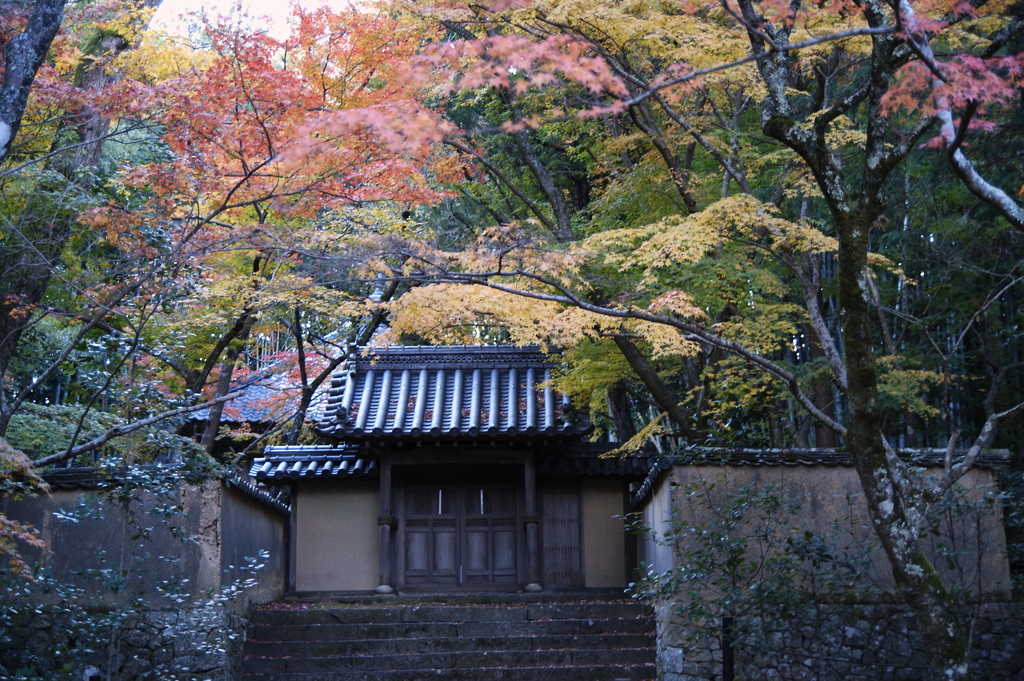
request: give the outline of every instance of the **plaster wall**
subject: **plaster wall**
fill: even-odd
[[[285,576],[286,552],[284,532],[288,518],[279,511],[261,503],[236,489],[228,487],[224,489],[221,498],[221,513],[222,537],[220,559],[221,578],[225,584],[250,577],[239,568],[245,566],[249,557],[256,557],[261,549],[270,553],[262,569],[257,573],[258,585],[245,592],[247,604],[262,604],[279,598],[285,591]]]
[[[650,532],[639,539],[638,561],[641,573],[668,571],[672,566],[672,548],[659,539],[671,528],[674,484],[671,474],[661,477],[653,489],[646,503],[640,511],[643,524]]]
[[[585,587],[626,587],[624,531],[622,516],[623,512],[623,495],[622,482],[617,480],[586,479],[582,484],[584,571]]]
[[[379,512],[379,482],[347,482],[343,491],[337,484],[316,482],[300,482],[292,499],[295,533],[295,587],[297,591],[371,591],[379,585],[379,536],[377,520]]]
[[[802,507],[792,523],[794,528],[811,531],[820,536],[831,536],[836,547],[869,550],[872,568],[868,578],[885,589],[891,588],[891,569],[868,520],[867,508],[858,476],[852,467],[797,466],[747,466],[739,467],[678,465],[665,477],[643,511],[655,532],[662,533],[670,526],[664,520],[674,512],[691,524],[709,523],[727,502],[726,496],[747,484],[762,488],[777,482],[785,493],[798,500]],[[990,594],[1007,592],[1009,585],[1009,564],[1001,548],[1006,542],[999,506],[975,503],[995,488],[991,470],[974,469],[960,482],[960,505],[935,514],[934,533],[929,532],[925,544],[935,566],[949,583],[959,583],[975,591]],[[654,555],[646,560],[660,571],[671,566],[671,553],[664,546],[648,549]],[[706,491],[695,494],[686,494],[697,484]],[[715,482],[711,490],[701,481]]]
[[[131,505],[131,512],[126,514],[98,492],[84,493],[80,490],[56,490],[48,494],[18,499],[0,498],[0,512],[10,518],[29,523],[37,529],[45,545],[43,549],[23,548],[22,554],[28,564],[38,563],[49,569],[50,576],[64,583],[75,584],[110,601],[118,597],[104,585],[104,578],[83,577],[81,570],[128,570],[131,585],[124,593],[142,593],[145,599],[156,604],[164,604],[154,587],[162,581],[188,578],[187,590],[194,595],[220,586],[220,481],[211,481],[202,487],[188,486],[181,488],[179,501],[185,513],[168,517],[153,513],[158,503],[145,495]],[[175,535],[197,539],[188,542],[177,539]],[[174,557],[174,562],[160,557]],[[175,526],[173,535],[169,526]]]

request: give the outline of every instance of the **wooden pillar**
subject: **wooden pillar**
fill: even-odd
[[[290,489],[290,512],[284,528],[284,541],[286,549],[285,576],[285,587],[286,593],[296,592],[297,562],[297,525],[298,521],[297,514],[298,507],[297,498],[297,484],[291,484]]]
[[[534,459],[532,453],[527,453],[524,466],[525,490],[525,500],[526,506],[524,519],[526,532],[527,572],[525,591],[530,592],[540,592],[543,588],[540,582],[538,518],[536,499],[536,475]]]
[[[391,531],[394,524],[394,519],[392,513],[391,493],[392,489],[391,478],[391,465],[386,456],[382,453],[380,475],[380,513],[378,518],[379,534],[379,585],[376,589],[376,593],[385,594],[393,593],[394,589],[392,584]]]

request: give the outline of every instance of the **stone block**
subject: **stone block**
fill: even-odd
[[[911,667],[904,667],[895,669],[892,677],[894,681],[922,681],[923,677],[922,669]]]
[[[659,652],[660,669],[665,673],[681,674],[683,671],[683,666],[685,658],[685,654],[682,648],[670,646]]]
[[[137,648],[146,648],[153,638],[152,636],[143,631],[136,629],[126,632],[122,637],[122,641],[128,645]]]
[[[152,668],[152,663],[148,660],[138,658],[134,658],[126,662],[121,669],[122,676],[127,679],[136,679],[143,678]]]
[[[844,630],[844,644],[852,648],[862,649],[868,646],[868,636],[866,632],[859,628],[851,626],[847,626]]]
[[[973,627],[975,635],[983,635],[991,633],[993,630],[993,624],[991,619],[987,617],[982,617],[975,620]]]

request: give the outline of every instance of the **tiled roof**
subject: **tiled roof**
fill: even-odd
[[[290,505],[281,500],[279,495],[280,490],[276,488],[266,489],[259,487],[244,479],[237,476],[233,476],[224,480],[226,486],[237,489],[246,495],[286,515],[290,515]]]
[[[180,470],[181,465],[146,464],[134,466],[132,470],[125,466],[113,467],[77,467],[52,469],[43,474],[44,481],[54,490],[90,490],[120,485],[132,474],[144,469],[150,474],[162,472],[172,474]],[[234,487],[256,500],[285,514],[290,512],[288,506],[269,491],[258,488],[251,483],[235,476],[222,480],[226,486]]]
[[[444,347],[400,347],[369,350],[352,358],[335,374],[317,429],[323,435],[340,441],[357,441],[374,438],[437,439],[555,437],[573,437],[590,431],[590,421],[547,385],[554,365],[537,347],[487,346],[448,346]]]
[[[185,468],[181,463],[142,463],[129,465],[91,466],[73,466],[61,468],[52,468],[41,473],[43,480],[53,489],[71,490],[80,489],[86,490],[113,487],[129,482],[136,482],[141,478],[161,478],[174,481],[180,479]]]
[[[378,477],[379,465],[376,459],[360,456],[358,447],[335,447],[328,445],[300,446],[279,446],[267,447],[264,457],[255,459],[249,471],[249,477],[261,482],[266,481],[283,481],[303,479],[329,479],[336,480]]]
[[[647,499],[660,476],[674,465],[764,466],[853,466],[850,453],[831,449],[758,449],[697,447],[653,460],[645,480],[630,498],[634,509]],[[925,467],[942,467],[945,462],[945,449],[905,449],[897,451],[901,458],[914,466]],[[974,467],[983,468],[1006,465],[1010,458],[1008,450],[988,450],[977,457]],[[965,455],[963,451],[954,453],[954,460]]]
[[[697,447],[676,453],[673,458],[677,464],[701,464],[740,466],[819,466],[853,466],[852,458],[848,452],[830,449],[765,449]],[[944,465],[946,449],[902,449],[896,451],[902,459],[916,466],[931,467]],[[987,450],[976,458],[975,465],[984,468],[1008,463],[1009,455],[1008,450]],[[953,460],[964,455],[964,451],[955,451]]]
[[[606,454],[618,447],[618,443],[573,443],[555,454],[540,453],[537,458],[536,468],[538,477],[613,477],[644,478],[659,457],[652,452],[646,451],[626,456]]]
[[[299,402],[300,392],[294,378],[279,366],[269,368],[247,376],[239,380],[232,380],[231,391],[243,390],[243,394],[226,403],[221,418],[222,422],[241,423],[261,423],[279,421],[293,413]],[[193,421],[205,422],[209,415],[209,409],[201,409],[191,413],[189,418]]]
[[[45,482],[53,489],[71,490],[78,489],[89,490],[119,484],[127,471],[122,467],[114,468],[84,467],[56,468],[44,472],[42,476]]]
[[[299,446],[268,446],[264,457],[255,459],[249,471],[249,478],[270,484],[302,479],[340,480],[378,477],[380,465],[376,459],[359,455],[360,448],[355,446],[336,447],[329,445]],[[643,478],[657,459],[646,453],[626,457],[605,456],[616,445],[605,443],[575,443],[555,453],[543,453],[537,457],[537,475],[541,477],[620,477]]]

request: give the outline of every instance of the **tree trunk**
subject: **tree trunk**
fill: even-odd
[[[812,385],[812,394],[815,406],[830,418],[834,419],[835,415],[833,389],[831,381],[825,376],[817,375],[814,379]],[[837,440],[835,431],[827,426],[815,420],[814,429],[816,447],[831,449],[836,447]],[[826,361],[826,355],[812,325],[805,325],[805,330],[809,343],[810,356],[812,363],[816,360]]]
[[[674,153],[665,140],[659,127],[651,114],[649,106],[646,101],[629,108],[628,112],[632,121],[637,128],[646,134],[662,158],[667,168],[671,178],[682,200],[688,215],[696,210],[697,202],[690,194],[688,186],[688,173],[684,168],[678,156]],[[687,149],[688,157],[692,158],[693,144]]]
[[[3,51],[4,63],[4,77],[0,93],[0,165],[9,155],[18,131],[34,78],[42,65],[52,42],[61,25],[66,0],[37,0],[32,14],[24,31],[6,44]],[[0,11],[7,13],[11,8],[7,2],[0,5]],[[7,8],[3,10],[3,4],[8,4]]]
[[[520,156],[536,180],[551,207],[555,217],[554,237],[559,242],[565,243],[573,240],[568,203],[550,173],[537,154],[530,139],[529,130],[520,130],[511,134]],[[513,93],[501,89],[498,94],[509,110],[513,123],[520,123],[523,117],[517,106]]]
[[[651,394],[657,404],[680,429],[683,434],[688,440],[692,438],[692,415],[682,406],[672,390],[664,384],[657,372],[650,364],[633,342],[628,338],[617,335],[612,338],[631,367]]]
[[[213,453],[223,413],[224,403],[220,402],[210,407],[200,444],[209,455]],[[214,398],[222,397],[230,392],[231,382],[235,363],[239,353],[233,348],[225,354],[225,358],[221,365],[220,372]]]
[[[955,604],[934,567],[924,554],[907,513],[919,511],[906,507],[907,499],[898,497],[894,480],[888,464],[881,430],[883,417],[878,398],[878,374],[871,323],[871,309],[860,285],[867,268],[868,235],[876,214],[863,210],[837,219],[839,239],[838,282],[848,377],[849,425],[846,442],[864,490],[872,523],[890,563],[899,593],[914,612],[931,662],[929,681],[968,679],[969,650],[966,635]]]
[[[621,380],[608,389],[607,400],[609,415],[615,427],[618,440],[622,442],[626,442],[636,435],[636,429],[631,416],[627,392]]]
[[[222,397],[230,392],[232,378],[235,365],[244,348],[251,330],[258,316],[247,312],[242,316],[243,324],[242,329],[231,346],[226,349],[220,371],[214,399]],[[213,405],[210,409],[200,444],[208,453],[212,454],[222,418],[224,403],[222,402]]]
[[[44,182],[34,191],[10,235],[2,241],[0,251],[0,382],[6,374],[11,359],[24,330],[33,322],[32,317],[48,286],[50,278],[77,221],[79,197],[91,191],[95,167],[99,160],[109,121],[89,108],[62,126],[53,151],[57,152],[47,167],[59,173],[61,180]],[[108,84],[111,78],[101,57],[109,57],[125,50],[130,45],[118,36],[107,36],[93,43],[75,84],[82,89],[98,89]],[[5,434],[16,405],[8,405],[0,390],[0,438]]]

